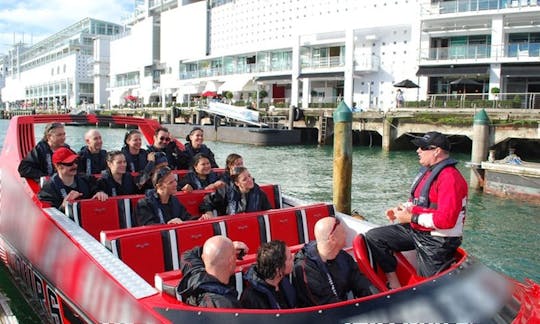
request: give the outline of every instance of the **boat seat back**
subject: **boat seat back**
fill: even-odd
[[[114,247],[120,245],[124,236],[135,242],[138,238],[143,242],[147,239],[147,235],[156,235],[162,239],[162,250],[152,252],[161,254],[157,256],[152,254],[151,258],[157,258],[162,262],[126,262],[135,272],[139,273],[147,280],[149,273],[156,273],[164,271],[163,269],[172,270],[179,269],[182,253],[196,246],[201,246],[209,238],[215,235],[224,235],[235,241],[242,241],[248,246],[249,250],[243,260],[239,260],[237,264],[250,264],[255,260],[257,250],[260,245],[273,239],[283,239],[288,246],[301,246],[307,241],[304,229],[312,225],[305,223],[308,214],[314,219],[332,215],[333,211],[332,205],[326,204],[314,204],[316,205],[302,206],[257,212],[236,214],[232,216],[222,216],[207,220],[186,222],[174,225],[154,225],[124,230],[127,232],[123,236],[121,230],[102,232],[101,242],[123,260],[123,255],[115,252]],[[287,221],[275,226],[273,231],[271,225],[274,219],[278,222],[285,219]],[[281,232],[294,232],[292,236],[282,234]],[[288,226],[289,222],[293,222],[293,226]],[[281,217],[281,213],[286,215]]]
[[[164,247],[170,244],[164,241],[169,240],[169,238],[164,231],[157,231],[153,232],[145,232],[119,237],[111,242],[112,253],[140,275],[147,282],[151,283],[156,272],[161,272],[173,270],[170,260],[166,263],[166,257],[170,256],[166,252]]]
[[[377,267],[373,261],[372,256],[366,242],[363,234],[359,234],[354,237],[353,243],[353,249],[356,260],[360,270],[380,292],[389,290],[385,282],[382,278],[376,271],[374,267]]]
[[[73,219],[77,224],[88,232],[92,236],[98,240],[102,230],[110,230],[131,227],[131,207],[128,199],[117,197],[111,197],[105,201],[100,201],[96,199],[86,199],[72,202],[67,204],[65,211],[67,216]]]
[[[305,238],[304,242],[308,242],[315,239],[314,232],[314,227],[317,221],[325,217],[331,216],[335,216],[335,210],[333,204],[325,204],[323,205],[317,205],[302,209],[301,211],[303,220]]]
[[[283,208],[281,192],[280,186],[279,185],[271,184],[263,184],[259,185],[260,189],[265,193],[272,207],[272,209],[278,209]]]
[[[207,194],[214,192],[214,190],[195,190],[191,192],[179,192],[175,195],[191,216],[196,219],[200,217],[201,213],[199,210],[199,208],[204,199]]]
[[[262,212],[256,212],[254,213],[240,214],[228,217],[224,220],[225,224],[225,233],[222,233],[233,241],[241,241],[245,243],[249,249],[249,253],[256,253],[259,246],[263,243],[268,242],[268,234],[266,228],[265,221]]]

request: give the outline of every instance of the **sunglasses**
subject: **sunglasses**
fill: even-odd
[[[74,160],[73,162],[67,163],[61,162],[57,164],[59,164],[65,166],[70,167],[76,164],[78,164],[79,160],[78,162],[78,159]]]
[[[159,137],[159,140],[163,142],[163,141],[166,142],[170,142],[171,138],[169,137]]]
[[[330,237],[336,230],[337,226],[340,224],[340,220],[337,218],[335,218],[335,222],[333,226],[331,231],[330,232],[328,236]]]
[[[428,146],[422,146],[419,148],[423,151],[426,151],[433,150],[437,148],[437,146],[430,145]]]
[[[61,123],[59,123],[55,122],[55,123],[48,124],[45,129],[45,133],[47,133],[47,134],[51,131],[57,128],[61,128],[65,126]]]

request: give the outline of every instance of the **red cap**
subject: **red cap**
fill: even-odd
[[[57,164],[58,163],[71,163],[77,159],[78,155],[70,149],[66,147],[61,147],[54,151],[52,158],[53,163]]]

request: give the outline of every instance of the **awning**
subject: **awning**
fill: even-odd
[[[262,76],[258,77],[254,80],[257,82],[261,82],[276,81],[276,82],[281,81],[291,81],[292,83],[292,76],[289,74],[285,75],[280,75]]]
[[[313,78],[326,79],[330,78],[334,79],[339,78],[344,78],[344,72],[340,71],[336,72],[327,72],[307,73],[301,73],[298,78],[300,79],[307,78]]]
[[[199,81],[194,83],[190,82],[185,82],[187,83],[181,84],[179,85],[176,92],[173,95],[177,97],[188,94],[196,94],[201,93],[203,90]]]
[[[204,89],[203,92],[207,92],[208,91],[213,92],[217,92],[218,88],[216,81],[207,81]]]
[[[520,65],[522,66],[502,66],[501,69],[501,76],[518,77],[536,77],[540,76],[540,65],[530,66],[524,65]]]
[[[488,74],[489,70],[489,66],[485,65],[475,65],[473,66],[429,66],[419,67],[419,68],[416,74],[418,76],[437,76],[460,75],[467,75]]]
[[[251,81],[252,77],[250,76],[244,76],[242,77],[235,77],[226,81],[219,87],[218,92],[219,93],[226,91],[234,92],[243,91],[245,86]]]

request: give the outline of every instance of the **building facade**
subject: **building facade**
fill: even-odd
[[[104,105],[190,103],[204,95],[229,95],[236,103],[264,102],[270,105],[308,107],[334,107],[343,99],[349,106],[364,109],[387,110],[396,107],[397,82],[410,78],[419,88],[401,88],[405,101],[423,101],[426,106],[444,106],[467,98],[512,100],[519,108],[540,108],[540,0],[467,0],[451,1],[429,0],[266,0],[136,0],[136,11],[125,21],[126,29],[110,23],[106,33],[91,32],[79,26],[76,36],[69,36],[63,31],[29,48],[15,46],[4,62],[6,69],[2,100],[12,104],[64,105],[71,106],[86,102]]]
[[[7,109],[30,107],[44,109],[69,109],[85,104],[92,104],[94,100],[94,39],[101,35],[114,35],[119,33],[124,29],[120,25],[88,18],[86,18],[43,40],[33,45],[28,45],[21,43],[14,45],[7,55],[7,70],[4,77],[5,84],[2,90],[2,99]]]

